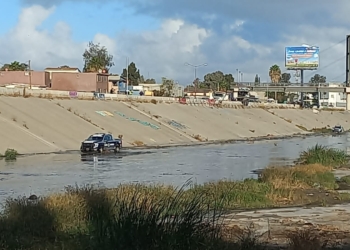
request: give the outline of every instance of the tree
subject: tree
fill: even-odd
[[[128,66],[128,73],[126,68],[124,68],[121,76],[126,79],[128,74],[129,85],[130,84],[136,86],[140,83],[141,77],[140,73],[136,66],[134,62],[131,62]]]
[[[219,84],[221,90],[224,90],[226,93],[230,88],[231,84],[235,83],[234,82],[234,78],[232,74],[225,74],[224,77],[224,81]]]
[[[204,84],[209,88],[213,89],[217,89],[217,85],[218,87],[220,83],[224,81],[224,76],[223,72],[219,71],[214,72],[210,73],[209,73],[204,76]]]
[[[139,81],[139,83],[144,83],[145,81],[144,77],[145,76],[141,75]]]
[[[290,73],[284,73],[281,75],[281,79],[280,82],[283,83],[290,83],[291,75]]]
[[[114,66],[113,57],[111,54],[108,54],[107,48],[103,46],[101,47],[99,43],[97,44],[92,43],[94,42],[89,42],[88,47],[83,54],[84,65],[84,72],[95,72],[104,71],[107,73],[112,66]]]
[[[201,82],[199,78],[197,78],[193,81],[193,85],[197,88],[200,88],[201,86]]]
[[[162,95],[167,96],[168,96],[168,97],[173,95],[175,85],[174,80],[170,79],[165,78],[167,77],[162,77],[162,79],[161,92],[162,90],[164,94]]]
[[[254,83],[257,85],[259,82],[259,77],[257,73],[254,80]]]
[[[272,83],[276,84],[280,82],[281,78],[281,71],[279,66],[275,64],[276,65],[271,66],[269,70],[269,75]]]
[[[326,77],[318,74],[316,74],[310,79],[309,83],[314,84],[322,83],[326,83]]]
[[[224,74],[224,73],[220,71],[216,71],[216,72],[209,73],[204,76],[204,82],[201,84],[208,88],[215,89],[215,90],[218,89],[224,91],[225,91],[229,90],[232,83],[234,83],[234,78],[232,74]]]
[[[4,64],[1,68],[2,71],[5,71],[7,69],[9,71],[24,71],[29,70],[29,65],[24,63],[21,63],[17,61],[15,61],[9,64]]]
[[[144,83],[149,84],[156,84],[156,80],[152,78],[153,79],[146,79]]]

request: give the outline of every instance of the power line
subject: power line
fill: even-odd
[[[336,43],[330,46],[325,49],[320,51],[320,54],[322,54],[327,51],[333,48],[339,44],[345,42],[346,40],[346,38],[343,39]],[[335,61],[329,64],[324,67],[322,67],[322,69],[317,69],[316,71],[312,71],[314,72],[308,75],[309,76],[310,76],[315,73],[321,71],[325,68],[326,68],[332,65],[342,59],[346,57],[344,55],[342,58],[338,59]]]
[[[314,71],[307,76],[308,77],[315,74],[317,72],[319,72],[333,65],[339,61],[345,59],[346,55],[342,56],[341,58],[339,58],[323,67],[318,69],[315,71]]]
[[[334,80],[335,80],[346,75],[345,71],[344,73],[341,74],[331,79]]]
[[[323,50],[319,51],[322,53],[323,53],[328,50],[332,48],[341,43],[345,42],[346,38],[343,39],[335,44],[332,45]]]

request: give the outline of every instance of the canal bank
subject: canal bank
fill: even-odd
[[[114,136],[123,135],[124,147],[145,147],[195,145],[208,142],[216,142],[220,143],[234,141],[278,138],[311,133],[310,131],[316,128],[330,128],[337,124],[342,125],[346,130],[350,129],[350,116],[347,112],[335,111],[322,111],[316,114],[312,110],[247,108],[241,109],[183,105],[178,103],[158,103],[126,102],[99,100],[71,100],[12,97],[0,96],[0,135],[2,139],[0,143],[0,153],[11,147],[21,154],[61,152],[73,150],[78,150],[82,141],[91,134],[98,132],[112,133]]]

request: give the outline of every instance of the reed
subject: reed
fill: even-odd
[[[321,164],[325,166],[338,167],[342,165],[347,164],[349,161],[349,155],[344,151],[316,144],[315,146],[310,148],[305,151],[303,151],[300,155],[298,162],[302,164],[317,164],[315,163]]]

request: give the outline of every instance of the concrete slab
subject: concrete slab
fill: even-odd
[[[330,128],[338,124],[343,126],[345,130],[350,130],[350,113],[345,112],[341,111],[320,111],[317,115],[311,110],[294,110],[272,109],[274,110],[269,110],[281,118],[286,119],[290,121],[294,124],[302,126],[309,130],[316,128],[321,128],[326,127]]]
[[[13,127],[16,125],[26,129],[29,132],[35,134],[38,138],[54,145],[50,150],[32,150],[37,152],[52,151],[78,150],[80,146],[81,141],[85,139],[88,135],[100,130],[97,127],[59,106],[55,102],[45,99],[31,98],[0,97],[0,116],[12,122]],[[27,152],[31,151],[32,146],[28,145],[28,150],[24,150]],[[7,145],[2,145],[3,142],[0,143],[3,147]],[[25,152],[19,151],[21,153]]]
[[[190,106],[178,104],[161,104],[137,103],[138,108],[153,115],[158,116],[165,122],[175,122],[174,126],[184,131],[189,134],[195,135],[199,135],[210,140],[224,140],[273,135],[275,136],[290,135],[304,132],[293,124],[290,123],[273,115],[262,109],[226,109],[196,106]]]
[[[136,141],[141,142],[146,145],[156,145],[175,144],[191,142],[189,139],[176,132],[171,130],[168,128],[163,126],[158,122],[147,117],[119,102],[111,101],[94,101],[72,100],[59,100],[60,105],[67,109],[72,109],[72,111],[89,119],[92,123],[96,124],[104,131],[112,133],[114,136],[123,135],[124,145],[129,146],[135,144]],[[103,116],[95,111],[108,111],[107,115]],[[108,113],[112,114],[113,116],[108,115]]]
[[[15,123],[11,120],[6,119],[0,115],[0,153],[3,154],[9,148],[15,149],[19,153],[24,153],[24,154],[40,152],[46,153],[58,151],[55,145],[51,145],[26,129],[18,125],[12,123]]]

